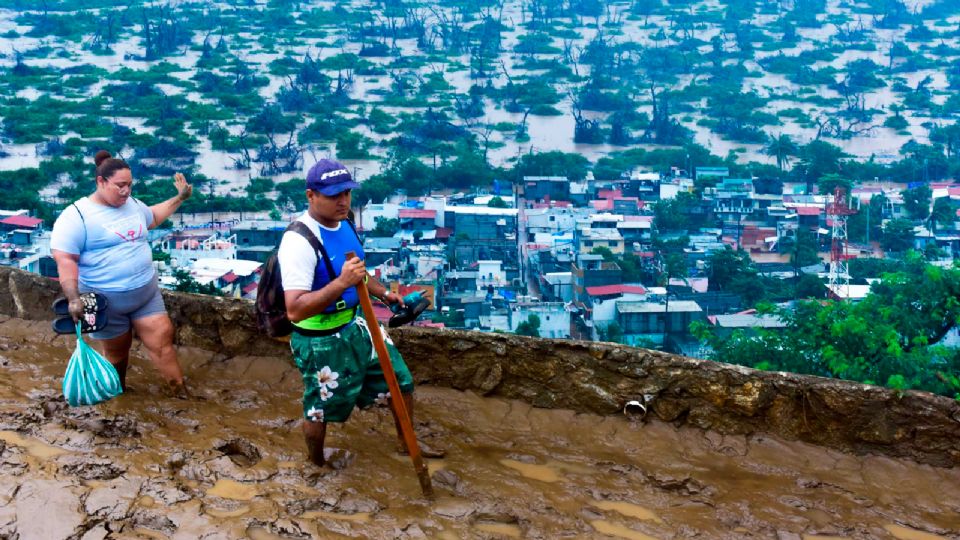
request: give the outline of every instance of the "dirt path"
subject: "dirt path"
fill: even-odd
[[[0,539],[106,538],[478,538],[812,538],[818,535],[851,538],[960,538],[960,472],[877,457],[863,458],[765,436],[729,437],[664,424],[532,408],[520,402],[479,397],[449,389],[418,388],[417,423],[422,440],[448,448],[447,458],[430,462],[438,498],[432,505],[421,499],[410,461],[394,453],[393,423],[384,409],[356,413],[348,424],[331,432],[330,445],[353,452],[334,468],[306,464],[299,427],[299,375],[286,359],[240,357],[225,359],[204,350],[180,350],[198,399],[185,401],[162,397],[157,380],[138,352],[129,379],[133,391],[99,407],[69,409],[59,394],[60,375],[73,346],[69,339],[53,338],[46,323],[0,322]]]

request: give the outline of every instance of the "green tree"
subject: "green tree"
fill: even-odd
[[[509,206],[505,200],[498,196],[494,196],[488,203],[488,207],[495,208],[508,208]]]
[[[748,254],[742,250],[735,250],[728,246],[723,249],[712,252],[707,259],[707,266],[709,270],[709,278],[708,289],[712,291],[724,291],[731,292],[732,285],[742,276],[750,278],[755,277],[756,273],[752,268],[751,261]]]
[[[541,322],[539,316],[535,314],[530,314],[527,320],[519,323],[515,332],[518,335],[534,337],[540,337],[540,326]]]
[[[934,200],[933,209],[930,216],[932,224],[933,230],[936,230],[938,224],[952,223],[958,220],[957,211],[955,206],[949,197],[941,197]]]
[[[393,237],[399,230],[399,220],[395,219],[380,217],[375,217],[375,228],[367,234],[372,237]]]
[[[617,322],[613,322],[603,326],[597,326],[598,337],[600,341],[603,341],[617,343],[622,343],[624,336],[623,330]]]
[[[657,201],[653,206],[654,218],[654,224],[659,231],[691,231],[701,224],[691,218],[693,209],[700,204],[698,197],[690,192],[680,192],[675,198]]]
[[[797,231],[797,235],[790,252],[790,262],[797,271],[801,268],[822,262],[818,254],[818,250],[817,239],[815,235],[807,230],[801,229]]]
[[[524,176],[564,176],[573,181],[580,181],[584,179],[588,170],[589,162],[585,157],[579,154],[552,151],[548,152],[523,154],[512,171],[516,182],[520,182]]]
[[[829,174],[834,174],[840,172],[841,161],[846,155],[840,148],[821,140],[815,140],[801,148],[800,156],[800,166],[796,168],[795,172],[799,173],[802,180],[806,181],[808,185],[808,192],[812,187],[812,183]]]
[[[929,217],[932,194],[932,189],[926,184],[905,190],[902,193],[904,201],[904,206],[911,218],[915,220],[924,220]]]
[[[216,296],[223,296],[223,292],[219,289],[213,281],[204,285],[197,282],[187,270],[178,268],[173,271],[173,277],[177,280],[174,289],[175,291]]]
[[[883,384],[900,389],[920,389],[960,398],[960,356],[957,349],[939,344],[960,319],[960,269],[938,267],[926,264],[918,253],[910,252],[901,271],[884,275],[881,282],[874,285],[869,295],[859,303],[837,302],[799,302],[794,310],[767,307],[762,310],[781,319],[787,325],[781,329],[759,329],[722,336],[701,323],[691,328],[695,335],[713,348],[715,360],[766,369],[787,371],[854,380],[871,384]]]
[[[794,156],[798,153],[799,148],[789,135],[781,134],[774,138],[771,137],[764,150],[766,155],[777,158],[776,159],[778,169],[782,171],[785,165],[788,164],[790,157]]]
[[[881,246],[886,250],[897,252],[903,252],[913,247],[914,231],[914,224],[909,220],[900,218],[888,221],[883,230],[883,237],[881,241]]]
[[[845,177],[835,173],[830,173],[819,178],[817,183],[819,193],[823,195],[833,195],[836,188],[839,187],[843,190],[844,194],[849,195],[853,185],[853,181]]]

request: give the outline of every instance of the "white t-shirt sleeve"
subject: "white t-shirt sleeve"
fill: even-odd
[[[138,199],[134,199],[135,203],[143,216],[147,227],[149,227],[153,224],[154,218],[152,210],[144,203]]]
[[[311,291],[317,262],[317,255],[307,239],[295,232],[290,231],[285,233],[282,237],[278,251],[278,261],[280,265],[281,279],[284,290],[292,290]]]
[[[72,254],[80,254],[83,247],[86,232],[85,225],[79,213],[78,209],[74,206],[70,205],[60,214],[55,222],[51,233],[50,248],[56,250]]]

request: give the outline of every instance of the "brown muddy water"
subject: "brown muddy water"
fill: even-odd
[[[10,318],[0,325],[0,537],[21,540],[71,538],[161,539],[396,538],[780,538],[960,538],[960,472],[880,457],[860,457],[766,436],[734,437],[658,423],[532,408],[524,403],[425,386],[417,389],[417,428],[422,440],[447,449],[446,459],[430,461],[437,500],[423,500],[409,460],[396,454],[393,424],[386,409],[357,412],[348,424],[331,430],[329,445],[352,452],[349,457],[338,451],[337,467],[318,468],[305,462],[298,420],[300,381],[287,358],[222,357],[208,351],[180,349],[181,358],[197,397],[185,401],[162,396],[157,378],[137,349],[129,378],[130,392],[99,407],[68,409],[60,394],[60,378],[73,345],[72,339],[52,337],[47,323],[28,323]]]

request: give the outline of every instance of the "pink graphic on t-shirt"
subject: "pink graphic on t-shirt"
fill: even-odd
[[[131,217],[112,223],[102,225],[105,229],[111,232],[126,242],[132,242],[137,240],[142,237],[144,228],[143,220],[136,217]]]

